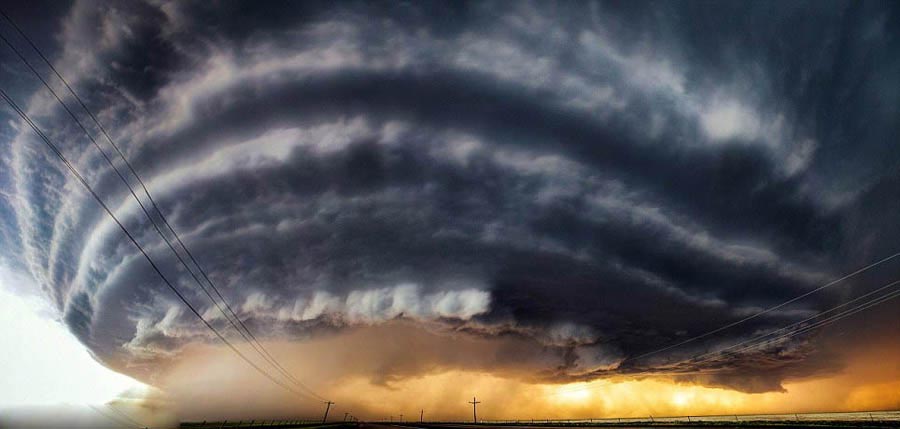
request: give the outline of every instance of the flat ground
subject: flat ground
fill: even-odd
[[[387,422],[373,422],[357,424],[334,422],[323,425],[319,422],[303,421],[222,422],[182,423],[181,427],[185,429],[236,428],[252,429],[261,428],[346,429],[528,429],[575,428],[581,429],[604,428],[622,428],[641,429],[667,427],[688,429],[695,428],[727,427],[736,428],[776,428],[797,427],[820,428],[900,428],[900,412],[892,411],[883,412],[771,415],[735,416],[672,417],[657,418],[653,421],[641,419],[605,419],[532,422],[519,421],[489,422],[476,424],[459,422],[407,422],[403,423]]]
[[[693,428],[728,427],[745,428],[803,427],[820,428],[895,428],[900,427],[900,421],[852,421],[830,420],[817,420],[815,421],[707,421],[694,422],[666,421],[662,422],[626,423],[611,422],[588,424],[577,424],[579,428],[623,428],[640,429],[665,427],[682,428],[686,429]],[[553,424],[527,425],[505,424],[426,424],[405,424],[401,425],[379,424],[364,424],[362,429],[397,429],[401,427],[408,429],[487,429],[493,428],[502,429],[546,429],[552,427],[572,427],[577,425],[571,424]]]

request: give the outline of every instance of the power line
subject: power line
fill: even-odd
[[[466,402],[473,405],[473,422],[477,424],[477,417],[476,410],[477,404],[481,403],[481,401],[477,401],[475,396],[473,396],[473,400]]]
[[[263,346],[237,315],[182,241],[178,235],[166,219],[155,201],[152,197],[143,181],[101,124],[67,82],[37,47],[7,15],[1,11],[0,12],[3,15],[49,66],[95,123],[138,181],[159,217],[176,239],[180,246],[212,289],[228,310],[227,313],[205,288],[191,268],[182,258],[169,240],[162,232],[151,215],[137,196],[131,186],[90,134],[73,113],[62,101],[42,77],[29,65],[31,69],[42,81],[90,139],[126,185],[159,234],[198,284],[235,329],[268,362],[281,372],[286,378],[308,390],[313,395],[321,399],[323,398],[316,394],[285,370]],[[899,252],[891,256],[818,288],[805,293],[785,302],[726,325],[666,347],[648,352],[634,357],[627,358],[622,361],[637,360],[657,354],[706,337],[743,323],[790,304],[860,273],[900,255]],[[0,34],[1,38],[15,50],[9,42]],[[865,307],[847,316],[851,315],[870,307]],[[236,325],[235,320],[242,327],[243,331]],[[28,62],[20,55],[24,62]],[[884,301],[879,301],[876,305]]]
[[[89,409],[90,408],[98,414],[109,420],[117,424],[125,427],[140,428],[140,426],[136,426],[128,422],[124,422],[118,418],[110,415],[103,412],[98,408],[93,405],[88,404]]]
[[[803,294],[739,320],[696,336],[687,339],[678,343],[633,357],[623,359],[620,363],[636,360],[666,351],[702,338],[706,337],[755,318],[785,306],[838,283],[853,277],[900,256],[900,252],[897,252],[836,279]],[[814,318],[882,290],[897,283],[892,282],[874,291],[870,292],[844,304],[843,304],[812,317]],[[591,387],[586,385],[586,387],[569,390],[565,390],[557,391],[557,393],[564,393],[580,391]],[[771,333],[749,340],[754,342],[756,339],[770,335]],[[646,374],[643,372],[627,374],[630,375],[641,375]],[[680,362],[676,365],[691,361],[691,359]],[[700,355],[703,356],[720,352],[720,351]],[[789,329],[792,325],[780,329]],[[808,319],[796,323],[804,323]]]
[[[126,414],[123,411],[119,410],[111,405],[107,404],[106,403],[106,407],[125,419],[125,420],[134,424],[139,427],[143,428],[148,426],[137,421]]]
[[[807,322],[811,321],[817,318],[849,305],[862,299],[900,284],[900,279],[886,284],[879,288],[834,307],[816,314],[810,317],[795,323],[779,329],[750,339],[733,345],[720,350],[707,353],[695,357],[692,359],[701,359],[707,356],[722,353],[756,341],[784,331],[788,331],[792,328],[800,326]],[[838,314],[839,315],[861,307],[890,295],[899,293],[895,291],[864,303]],[[814,323],[820,323],[820,321]]]
[[[190,310],[209,329],[224,343],[243,360],[252,367],[273,382],[300,397],[304,397],[303,393],[297,391],[279,381],[250,360],[242,353],[202,316],[198,311],[172,283],[162,272],[143,247],[138,243],[134,237],[115,215],[102,199],[49,138],[15,102],[1,87],[0,95],[10,106],[32,129],[60,160],[76,178],[89,192],[94,199],[122,231],[148,262],[156,273],[163,281]]]
[[[675,368],[686,363],[697,364],[713,361],[719,355],[742,344],[752,343],[728,354],[739,354],[756,349],[786,338],[791,338],[817,328],[835,323],[845,318],[898,297],[900,297],[900,291],[895,291],[872,299],[854,307],[811,324],[795,331],[791,331],[765,341],[766,336],[772,335],[774,332],[758,336],[728,348],[708,353],[670,365],[669,368]],[[722,372],[715,370],[676,374],[712,374]],[[799,322],[776,331],[787,330],[800,326],[804,322]],[[900,280],[889,283],[886,287],[900,284]],[[629,375],[646,375],[645,371]],[[667,374],[663,370],[660,374]]]
[[[844,311],[804,327],[796,331],[788,332],[772,339],[738,349],[737,354],[766,344],[766,342],[773,342],[783,338],[789,338],[809,331],[813,329],[831,324],[850,316],[893,299],[900,296],[900,291],[894,291],[868,301],[860,305]],[[890,285],[897,285],[900,281],[894,281]],[[703,361],[711,360],[710,358]]]
[[[757,336],[725,348],[703,354],[666,366],[665,368],[675,369],[682,365],[689,363],[695,365],[712,361],[718,356],[730,350],[739,348],[730,354],[743,353],[779,340],[796,336],[817,328],[835,323],[840,320],[898,297],[900,297],[900,290],[889,292],[863,302],[848,309],[806,326],[803,324],[868,297],[898,285],[900,280],[895,280],[867,293],[805,319],[771,332]],[[722,372],[715,370],[701,370],[684,373],[661,370],[654,370],[623,374],[628,376],[647,375],[660,375],[713,374]],[[593,389],[599,386],[585,386],[580,388],[560,390],[555,394],[569,393]],[[766,338],[779,332],[788,331],[783,334],[771,339]],[[790,330],[797,327],[801,328],[794,331]]]
[[[106,130],[74,90],[42,52],[11,18],[0,8],[0,13],[41,58],[63,84],[97,126],[137,180],[158,216],[174,237],[205,280],[226,307],[228,312],[213,297],[156,223],[146,207],[136,194],[134,189],[74,113],[62,100],[49,84],[13,44],[0,33],[0,37],[51,93],[97,149],[127,188],[156,231],[201,289],[225,317],[229,323],[251,346],[265,361],[271,365],[287,379],[319,400],[326,400],[287,371],[262,344],[237,315],[219,290],[167,220],[143,181]]]
[[[816,288],[786,301],[739,320],[696,336],[687,339],[678,343],[633,357],[628,357],[619,362],[633,361],[669,350],[702,338],[706,337],[755,318],[780,308],[853,277],[900,256],[900,251],[865,266]],[[773,332],[767,333],[722,350],[707,353],[670,365],[672,367],[686,363],[698,358],[720,353],[742,345],[759,340],[780,331],[789,329],[866,297],[900,283],[900,281],[896,281],[887,284],[875,290],[804,320],[782,328]],[[870,305],[868,304],[881,298],[876,298],[851,309],[852,313],[840,317],[821,325],[815,325],[814,327],[823,326],[844,318],[898,296],[894,295],[888,298]],[[576,392],[593,388],[591,385],[578,388],[558,390],[553,394]],[[625,374],[631,376],[652,374],[648,370]],[[805,328],[801,331],[792,333],[792,336],[807,332],[813,328]],[[857,311],[852,310],[865,306]],[[701,363],[708,360],[703,360],[695,363]]]
[[[627,358],[620,362],[631,361],[654,355],[709,336],[753,319],[783,307],[815,293],[839,283],[843,281],[900,256],[900,251],[889,256],[821,286],[781,303],[736,321],[668,346],[633,357]]]
[[[326,409],[323,418],[322,422],[323,424],[326,423],[329,411],[332,405],[336,404],[335,403],[329,400],[324,402],[326,405]]]
[[[669,370],[640,371],[623,375],[635,376],[658,375],[678,375],[711,374],[721,373],[721,370],[698,370],[687,372],[671,371],[685,364],[689,363],[695,365],[712,361],[720,354],[744,344],[755,343],[741,348],[729,354],[743,353],[767,345],[784,338],[790,338],[820,327],[832,324],[865,310],[900,296],[900,291],[894,291],[869,300],[861,304],[797,330],[788,332],[766,341],[765,338],[777,332],[787,330],[801,326],[805,322],[844,306],[846,303],[820,313],[812,317],[769,333],[763,334],[727,348],[707,353],[666,366]],[[556,391],[556,394],[569,393],[593,389],[600,386],[585,386],[580,388]],[[870,295],[884,289],[900,284],[900,280],[896,280],[883,286],[877,290],[865,295],[860,298]]]

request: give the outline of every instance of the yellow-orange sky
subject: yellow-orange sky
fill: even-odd
[[[365,419],[386,419],[392,416],[416,416],[423,408],[428,419],[469,419],[472,408],[465,403],[475,394],[481,402],[478,417],[486,419],[527,419],[736,414],[900,409],[900,359],[900,346],[893,344],[874,347],[848,361],[846,366],[838,372],[784,383],[785,391],[750,394],[728,389],[676,382],[667,377],[650,377],[642,379],[616,378],[567,385],[535,383],[514,370],[490,372],[435,363],[434,355],[445,353],[475,353],[474,360],[484,359],[492,350],[478,339],[435,340],[434,344],[428,343],[429,334],[417,335],[401,326],[361,328],[340,335],[299,343],[279,343],[267,345],[300,378],[316,391],[337,403],[334,410],[340,417],[346,411]],[[180,361],[155,380],[178,408],[179,417],[186,419],[276,417],[312,416],[321,413],[321,404],[291,396],[250,370],[228,350],[203,346],[187,350]],[[408,360],[398,362],[399,355]]]

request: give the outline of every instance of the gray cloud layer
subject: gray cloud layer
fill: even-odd
[[[75,2],[58,20],[53,51],[59,67],[113,131],[173,224],[244,319],[265,337],[298,339],[403,317],[445,332],[528,340],[540,356],[558,356],[535,374],[554,381],[649,369],[807,317],[841,300],[847,290],[871,288],[892,273],[868,277],[838,291],[818,295],[717,336],[641,362],[619,361],[706,331],[802,293],[855,266],[891,253],[899,233],[882,201],[896,195],[898,114],[900,67],[897,7],[882,3],[674,3],[670,4],[538,3],[295,4],[257,8],[247,4]],[[21,124],[8,120],[3,128],[0,215],[3,264],[33,273],[75,334],[107,363],[148,378],[188,342],[212,340],[165,288],[122,235]],[[4,51],[4,88],[8,82],[128,225],[200,308],[208,307],[112,173],[10,54]],[[838,368],[808,336],[752,355],[727,357],[720,374],[696,379],[749,391],[779,390],[782,380]],[[210,307],[205,314],[224,324]]]

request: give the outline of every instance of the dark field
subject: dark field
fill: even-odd
[[[720,427],[768,428],[775,427],[881,428],[890,427],[900,427],[900,411],[881,411],[875,412],[787,414],[736,415],[629,418],[572,419],[566,420],[484,420],[476,424],[469,422],[398,422],[384,421],[353,424],[338,422],[323,424],[309,420],[291,420],[277,421],[273,420],[226,422],[186,422],[181,424],[181,428],[189,429],[226,428],[268,428],[272,427],[291,428],[376,429],[396,429],[400,428],[419,429],[451,429],[500,428],[533,429],[556,427],[580,427],[584,428],[599,427],[636,428],[669,427],[689,428]]]

